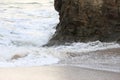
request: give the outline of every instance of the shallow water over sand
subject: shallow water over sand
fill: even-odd
[[[36,1],[32,0],[28,1],[28,0],[23,1],[25,0],[15,1],[17,0],[11,1],[5,0],[0,2],[0,67],[11,67],[30,66],[50,65],[54,64],[61,65],[70,65],[75,66],[95,68],[98,69],[100,66],[100,69],[106,69],[114,71],[120,71],[120,55],[113,54],[112,56],[102,54],[104,55],[101,56],[97,54],[84,54],[92,51],[101,50],[113,48],[120,48],[120,45],[114,42],[110,43],[103,43],[99,41],[84,43],[74,43],[69,45],[65,45],[49,47],[42,47],[42,45],[46,44],[55,32],[55,27],[59,21],[58,13],[54,10],[53,4],[53,0],[38,0]],[[108,66],[106,68],[106,65],[101,65],[101,62],[105,62],[103,61],[107,62]],[[65,61],[65,63],[61,63],[61,61]],[[116,67],[111,66],[112,63]],[[80,58],[79,54],[80,55],[82,56]],[[75,63],[73,65],[72,61],[73,62]],[[78,53],[77,55],[75,54]]]

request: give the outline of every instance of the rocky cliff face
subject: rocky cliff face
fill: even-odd
[[[48,44],[50,45],[59,44],[63,44],[66,42],[79,42],[79,41],[83,42],[99,40],[102,41],[119,41],[120,39],[120,0],[55,0],[55,8],[59,13],[60,17],[60,21],[56,28],[57,30],[55,34]]]

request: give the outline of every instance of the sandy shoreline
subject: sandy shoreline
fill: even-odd
[[[111,72],[105,71],[94,70],[90,69],[86,69],[77,67],[63,66],[43,66],[39,67],[31,67],[15,68],[0,68],[0,80],[120,80],[120,73]]]

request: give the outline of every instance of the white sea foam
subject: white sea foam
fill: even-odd
[[[68,59],[71,56],[67,53],[80,53],[93,51],[106,49],[111,48],[120,48],[120,45],[114,42],[112,43],[103,43],[99,41],[84,43],[73,43],[70,45],[65,45],[49,47],[42,47],[42,45],[46,44],[54,33],[55,31],[55,27],[59,21],[58,17],[58,13],[54,10],[53,4],[53,0],[35,0],[37,1],[31,0],[16,0],[12,1],[8,0],[4,0],[3,3],[1,0],[0,7],[0,67],[6,67],[25,66],[33,66],[48,65],[55,64],[62,60]],[[96,68],[93,64],[92,66],[94,59],[93,61],[91,56],[89,59],[87,63],[80,65],[82,66],[83,65],[87,67],[89,64],[89,67]],[[76,65],[80,60],[84,62],[83,59],[84,57],[85,59],[88,57],[92,55],[89,55],[87,56],[83,54],[83,57],[77,59]],[[118,59],[120,56],[112,58],[113,62],[119,63]],[[116,67],[114,70],[118,70]],[[105,69],[104,65],[103,68],[104,69]],[[100,56],[95,55],[98,57]],[[89,63],[93,62],[92,63],[92,64]],[[106,60],[107,62],[107,57]]]
[[[31,0],[25,1],[18,0],[10,1],[4,0],[6,1],[1,1],[0,10],[1,13],[0,14],[0,36],[0,66],[17,66],[42,65],[50,64],[58,62],[58,59],[49,54],[46,54],[49,52],[46,50],[43,49],[45,48],[39,47],[47,43],[51,36],[52,35],[53,35],[55,31],[55,27],[59,20],[58,21],[58,16],[56,11],[54,10],[53,5],[53,0],[51,3],[51,0],[39,0],[35,1]],[[17,56],[17,59],[13,59],[13,58]]]

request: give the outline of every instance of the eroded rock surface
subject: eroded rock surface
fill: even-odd
[[[77,42],[82,41],[80,42],[94,41],[98,40],[107,42],[110,41],[115,41],[120,40],[120,0],[55,0],[55,9],[59,12],[60,20],[60,21],[56,28],[57,31],[56,32],[52,39],[49,41],[48,45],[60,44],[64,44],[66,42]]]

